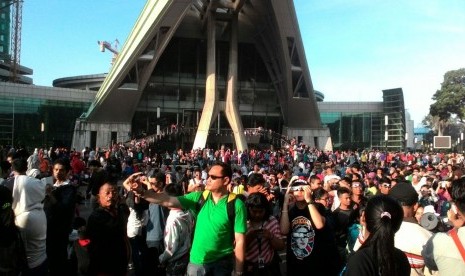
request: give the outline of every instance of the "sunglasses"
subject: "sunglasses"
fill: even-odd
[[[361,188],[361,185],[358,183],[354,183],[353,185],[352,183],[352,188]]]
[[[320,198],[316,200],[328,201],[331,200],[327,197],[325,198]]]
[[[311,233],[307,233],[297,232],[299,233],[294,233],[291,235],[295,238],[311,238],[312,236],[312,234]]]
[[[212,175],[208,175],[208,178],[211,178],[213,180],[221,179],[225,177],[226,176],[218,176]]]
[[[382,187],[385,188],[390,189],[391,187],[391,185],[389,184],[382,184]]]
[[[290,188],[292,192],[293,191],[304,191],[304,187],[306,186],[302,186],[302,185],[300,186],[294,186]]]

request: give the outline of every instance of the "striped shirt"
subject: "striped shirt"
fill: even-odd
[[[274,254],[274,250],[271,245],[271,239],[261,239],[260,244],[258,239],[254,239],[249,243],[247,244],[246,253],[246,261],[253,263],[258,263],[258,259],[259,257],[263,258],[265,264],[270,263],[273,258]],[[268,220],[263,224],[262,229],[270,231],[273,236],[277,238],[282,239],[283,237],[280,231],[279,224],[276,218],[271,215]],[[250,224],[247,231],[247,235],[256,229],[250,228]]]

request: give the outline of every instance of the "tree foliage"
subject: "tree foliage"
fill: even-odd
[[[435,102],[430,107],[430,115],[439,117],[439,120],[446,122],[452,117],[456,117],[460,122],[464,123],[465,115],[465,68],[449,71],[444,75],[444,80],[441,85],[441,89],[436,91],[432,98]]]

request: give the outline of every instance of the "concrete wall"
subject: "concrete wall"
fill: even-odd
[[[316,128],[306,129],[296,128],[292,128],[285,126],[283,129],[283,135],[290,137],[294,137],[298,138],[301,135],[303,143],[311,147],[316,147],[320,149],[327,150],[332,150],[332,143],[329,130],[328,128]],[[317,144],[315,144],[315,137],[317,141],[316,140]]]
[[[111,133],[116,131],[117,135],[116,142],[124,142],[130,140],[131,124],[129,123],[96,123],[83,121],[79,119],[76,121],[75,128],[73,137],[72,148],[80,150],[87,146],[91,147],[91,131],[97,131],[96,142],[96,147],[104,148],[108,148],[111,144]]]

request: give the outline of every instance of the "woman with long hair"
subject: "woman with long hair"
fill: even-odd
[[[397,201],[390,197],[383,195],[379,195],[371,198],[368,202],[364,213],[362,216],[366,224],[366,231],[368,236],[363,244],[357,252],[349,258],[344,275],[379,275],[383,276],[398,275],[410,275],[410,266],[406,256],[402,251],[394,247],[394,235],[399,230],[403,217],[403,212],[402,208]]]

